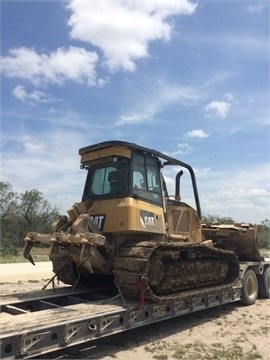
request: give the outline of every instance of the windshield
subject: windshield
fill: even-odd
[[[127,167],[128,159],[117,159],[117,161],[95,166],[89,168],[82,200],[93,197],[106,196],[122,196],[126,194],[128,187],[128,165]]]

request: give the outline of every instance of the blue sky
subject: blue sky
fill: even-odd
[[[269,77],[270,37],[270,5],[269,1],[229,0],[203,1],[173,0],[135,1],[119,0],[19,1],[1,0],[1,136],[2,180],[9,182],[18,192],[38,188],[51,203],[59,205],[63,214],[74,203],[80,201],[86,173],[79,168],[78,149],[97,142],[114,139],[130,141],[168,154],[190,164],[195,169],[203,214],[233,217],[236,221],[258,223],[269,217],[269,167],[270,81]],[[172,180],[176,170],[172,169],[164,173],[173,194]],[[192,198],[184,181],[182,198],[192,203]]]

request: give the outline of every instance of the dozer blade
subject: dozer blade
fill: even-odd
[[[202,230],[204,237],[208,239],[212,239],[216,247],[221,249],[233,251],[238,256],[239,260],[248,261],[258,261],[262,260],[259,250],[257,242],[257,226],[249,224],[232,224],[230,225],[221,224],[217,225],[203,225]]]

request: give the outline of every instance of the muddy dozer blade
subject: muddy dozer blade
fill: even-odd
[[[240,260],[251,261],[259,261],[263,259],[260,253],[257,242],[257,226],[249,224],[233,224],[231,225],[203,225],[202,230],[205,239],[210,239],[214,242],[216,247],[226,250],[234,251]]]
[[[53,270],[59,280],[67,284],[75,285],[78,281],[83,282],[88,280],[94,273],[100,275],[106,275],[111,274],[110,265],[106,256],[106,249],[110,248],[106,238],[92,221],[88,214],[81,214],[72,222],[65,217],[61,217],[53,224],[51,234],[46,234],[34,232],[29,232],[26,236],[24,240],[26,242],[24,250],[24,257],[34,264],[30,251],[35,244],[45,244],[50,246],[49,257],[53,265]]]

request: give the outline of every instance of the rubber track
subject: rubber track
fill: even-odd
[[[145,289],[144,298],[156,302],[160,302],[182,300],[189,298],[193,296],[204,295],[228,289],[238,281],[239,273],[239,262],[237,257],[233,252],[219,249],[201,244],[169,243],[162,243],[154,241],[144,241],[144,242],[124,244],[114,262],[114,272],[116,284],[124,294],[139,297],[139,292],[138,285],[141,281],[143,276],[145,283]],[[147,278],[149,259],[154,253],[158,254],[167,251],[177,252],[182,251],[186,251],[191,250],[204,255],[228,260],[229,276],[224,283],[220,284],[199,287],[186,290],[179,290],[165,294],[156,294],[148,283]]]

